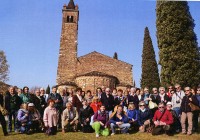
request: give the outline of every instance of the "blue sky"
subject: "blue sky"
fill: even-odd
[[[0,50],[5,51],[10,68],[10,72],[9,75],[10,79],[7,83],[12,85],[16,85],[22,87],[26,85],[30,87],[37,86],[41,86],[46,88],[48,84],[51,86],[56,84],[56,80],[57,70],[60,39],[62,15],[62,7],[65,3],[68,4],[69,0],[5,0],[0,2]],[[136,86],[140,86],[142,54],[143,41],[144,35],[144,28],[148,26],[156,54],[156,58],[158,61],[158,51],[156,33],[156,1],[132,0],[74,0],[79,6],[79,19],[78,42],[78,56],[84,55],[94,50],[112,57],[115,51],[118,53],[118,58],[133,65],[133,77],[136,82]],[[195,30],[198,40],[200,35],[200,16],[199,12],[200,6],[200,2],[189,2],[190,10],[191,13],[196,25]]]

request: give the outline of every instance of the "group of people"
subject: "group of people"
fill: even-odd
[[[44,88],[36,89],[34,93],[29,93],[29,88],[25,86],[23,89],[16,89],[11,86],[4,96],[0,94],[0,105],[5,108],[8,112],[7,116],[8,120],[6,125],[5,117],[0,111],[0,120],[5,137],[12,131],[12,127],[14,122],[14,131],[18,133],[24,133],[29,134],[33,133],[44,132],[48,135],[55,135],[59,129],[64,133],[72,131],[74,132],[81,131],[84,133],[91,133],[95,132],[96,137],[102,136],[114,135],[117,133],[129,134],[130,131],[149,132],[153,135],[164,133],[171,135],[175,133],[180,133],[190,135],[194,132],[198,132],[198,121],[200,110],[200,86],[196,89],[192,89],[189,87],[185,87],[183,91],[180,85],[176,84],[175,86],[169,86],[167,91],[164,87],[157,88],[153,88],[151,92],[148,88],[141,89],[133,87],[129,87],[124,91],[121,89],[113,89],[102,87],[97,89],[95,93],[93,93],[89,90],[85,92],[81,88],[77,88],[74,92],[72,89],[52,87],[51,94],[46,94]],[[194,110],[194,106],[197,108]]]

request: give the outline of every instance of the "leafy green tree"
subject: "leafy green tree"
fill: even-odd
[[[199,60],[200,56],[198,51],[198,47],[196,35],[194,32],[194,25],[195,27],[194,21],[189,11],[189,7],[187,1],[157,1],[156,10],[156,14],[157,18],[156,22],[157,30],[157,34],[159,53],[160,58],[159,63],[161,66],[161,84],[164,86],[172,85],[176,83],[180,83],[183,87],[186,86],[197,86],[200,81],[199,79],[200,75],[200,65]]]
[[[147,87],[150,89],[152,89],[154,87],[158,87],[160,86],[160,82],[158,70],[158,67],[155,56],[155,53],[152,42],[148,28],[149,27],[146,27],[144,33],[143,51],[142,56],[142,71],[141,82],[141,86],[142,88]]]
[[[1,51],[0,49],[0,82],[4,82],[8,80],[9,79],[8,75],[9,71],[9,66],[7,62],[6,56],[4,52],[5,51]]]
[[[50,86],[48,85],[46,89],[46,94],[50,94]]]

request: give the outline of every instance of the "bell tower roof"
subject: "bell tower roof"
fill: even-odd
[[[75,9],[75,5],[73,0],[70,0],[67,7],[65,8],[70,9]]]

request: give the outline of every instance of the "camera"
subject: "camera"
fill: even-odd
[[[176,101],[177,104],[181,103],[180,102],[180,100]]]

